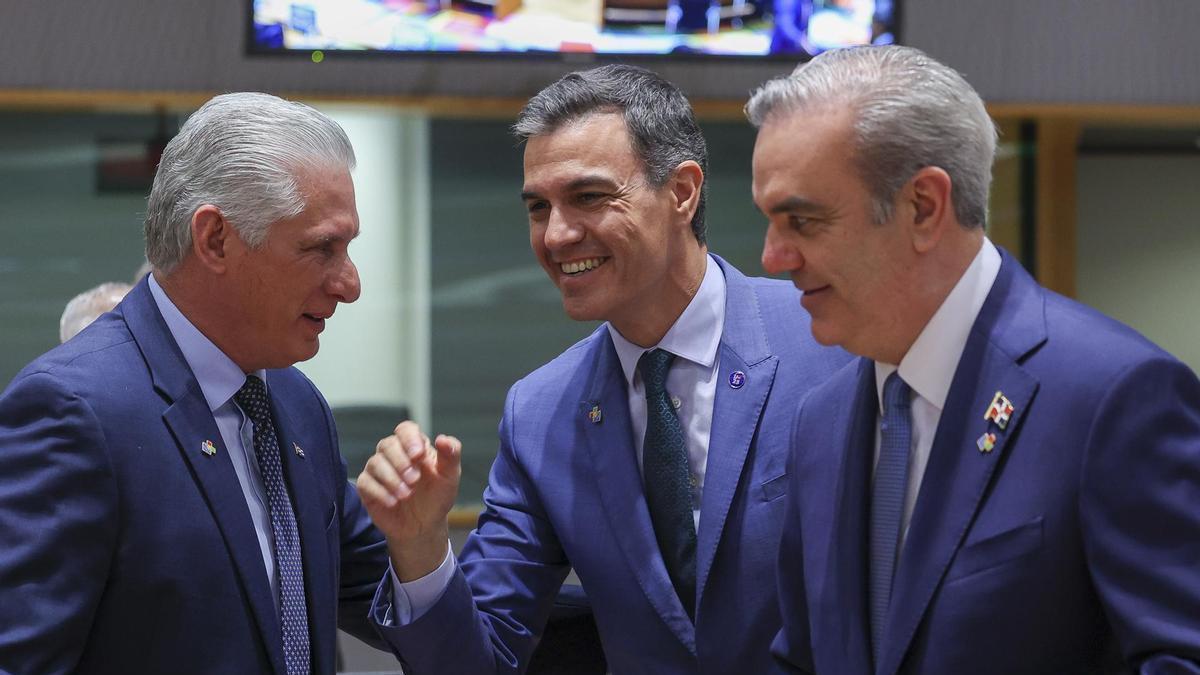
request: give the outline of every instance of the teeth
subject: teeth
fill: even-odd
[[[560,267],[563,272],[567,274],[574,274],[596,268],[604,262],[605,258],[593,258],[574,262],[561,263]]]

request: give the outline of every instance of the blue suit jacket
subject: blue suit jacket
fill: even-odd
[[[459,570],[438,604],[409,626],[381,629],[411,673],[510,673],[522,671],[545,623],[558,587],[573,565],[589,597],[610,669],[617,673],[758,673],[770,670],[769,643],[779,626],[774,569],[786,481],[785,466],[792,419],[798,397],[849,360],[844,352],[819,347],[811,340],[808,317],[799,306],[797,292],[788,283],[748,278],[718,259],[727,283],[725,326],[719,349],[719,372],[698,535],[697,572],[699,592],[695,627],[676,597],[654,537],[631,434],[625,378],[606,326],[511,387],[500,429],[500,448],[484,495],[485,509],[461,556]],[[745,373],[745,385],[737,390],[727,384],[734,370]],[[387,594],[379,595],[375,612],[380,619],[386,608]],[[598,405],[602,417],[590,422],[589,412]]]
[[[867,590],[867,515],[877,409],[873,363],[864,359],[846,368],[808,396],[798,416],[789,503],[779,561],[783,629],[773,647],[779,658],[797,671],[826,674],[909,673],[959,675],[1108,672],[1130,663],[1145,673],[1199,672],[1200,646],[1200,384],[1189,369],[1127,327],[1038,286],[1012,258],[1004,254],[1000,273],[971,331],[948,394],[896,574],[880,663],[872,668]],[[984,413],[999,390],[1016,408],[1004,430],[984,419]],[[987,431],[997,434],[994,449],[982,453],[976,440]]]
[[[284,673],[280,625],[251,518],[231,462],[205,400],[143,281],[118,307],[66,344],[41,356],[16,376],[0,401],[0,673]],[[292,368],[267,372],[280,447],[300,446],[306,454],[281,453],[302,541],[314,673],[334,673],[337,611],[345,628],[364,636],[371,632],[366,615],[374,588],[387,569],[386,551],[347,480],[328,407],[311,383]],[[212,457],[200,451],[206,439],[219,447]]]

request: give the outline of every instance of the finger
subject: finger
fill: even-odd
[[[402,478],[402,474],[410,468],[407,456],[394,444],[385,448],[382,442],[380,452],[368,460],[364,472],[372,477],[393,495],[399,498],[405,498],[411,493],[411,489]],[[395,462],[401,462],[402,466],[396,466]]]
[[[436,438],[433,445],[437,453],[437,470],[440,475],[447,477],[451,477],[459,475],[461,468],[462,443],[457,437],[442,434]]]
[[[394,436],[409,455],[410,457],[414,457],[424,450],[428,443],[428,437],[421,432],[420,428],[415,422],[409,421],[405,421],[396,426],[394,432]]]
[[[361,501],[369,510],[372,505],[379,505],[388,508],[394,507],[399,501],[365,469],[359,476],[355,486]]]

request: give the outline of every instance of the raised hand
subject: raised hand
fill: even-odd
[[[394,571],[401,581],[410,581],[422,577],[437,568],[446,556],[448,536],[447,514],[454,504],[461,474],[461,442],[453,436],[439,435],[432,443],[416,423],[407,420],[396,427],[393,434],[381,440],[357,481],[358,493],[372,520],[386,537]]]

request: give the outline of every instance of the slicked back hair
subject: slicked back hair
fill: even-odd
[[[886,46],[830,50],[797,67],[790,75],[770,80],[754,93],[745,109],[751,123],[759,128],[775,115],[795,114],[813,110],[849,110],[853,116],[853,161],[871,195],[873,216],[877,224],[890,220],[896,192],[919,170],[933,165],[946,171],[951,179],[953,205],[958,222],[967,227],[985,227],[991,175],[997,139],[996,128],[977,93],[959,73],[912,47]]]
[[[148,201],[144,230],[146,257],[154,268],[169,274],[192,248],[191,219],[196,210],[207,203],[218,207],[248,246],[256,249],[265,243],[271,223],[300,214],[306,206],[296,175],[310,168],[352,170],[355,164],[354,151],[343,129],[327,116],[305,105],[262,93],[232,93],[214,97],[191,115],[163,152]]]

